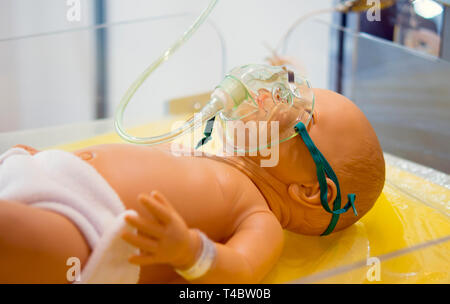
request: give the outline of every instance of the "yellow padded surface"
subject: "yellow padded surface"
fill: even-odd
[[[264,283],[282,283],[300,279],[300,282],[354,283],[450,283],[450,265],[449,260],[450,244],[448,240],[432,245],[426,243],[450,236],[450,224],[448,211],[450,210],[450,190],[396,167],[387,165],[386,183],[382,194],[372,210],[358,222],[345,230],[323,237],[315,237],[298,235],[285,231],[286,243],[280,260],[264,280]],[[114,132],[81,141],[51,148],[56,148],[70,151],[97,144],[123,142]],[[156,122],[132,130],[132,135],[145,136],[150,129],[154,135],[159,130],[167,130],[168,121]],[[369,281],[367,273],[373,270],[373,266],[365,263],[370,256],[380,258],[380,281]],[[410,252],[401,252],[406,249],[424,246]]]

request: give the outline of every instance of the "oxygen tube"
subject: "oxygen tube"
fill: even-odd
[[[158,136],[148,137],[136,137],[127,133],[123,125],[123,118],[125,110],[127,106],[136,92],[145,81],[163,62],[167,61],[174,52],[180,47],[194,34],[207,18],[219,0],[212,0],[207,7],[195,21],[174,44],[170,47],[157,59],[133,82],[124,95],[121,100],[115,115],[115,128],[120,137],[131,143],[146,145],[154,145],[170,141],[179,136],[199,126],[203,123],[214,117],[222,109],[230,107],[230,96],[227,96],[222,89],[218,89],[213,93],[210,102],[201,110],[201,123],[196,121],[192,118],[187,121],[184,125],[170,132]],[[243,89],[237,84],[238,90]],[[233,88],[232,89],[237,86],[233,84],[230,84]],[[238,102],[235,98],[233,102]],[[230,86],[225,84],[223,87]],[[240,91],[237,95],[244,92]],[[227,82],[225,78],[224,82]]]

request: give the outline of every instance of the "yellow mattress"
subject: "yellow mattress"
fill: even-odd
[[[337,232],[325,237],[315,237],[298,235],[285,231],[286,244],[280,260],[264,280],[264,283],[437,283],[450,283],[449,251],[450,247],[450,223],[449,219],[450,201],[450,190],[391,164],[387,163],[386,183],[383,192],[373,209],[357,223],[343,231]],[[96,144],[122,142],[114,132],[81,141],[54,147],[69,151]],[[132,130],[133,135],[144,136],[151,130],[153,134],[159,130],[167,129],[167,125],[174,120],[169,120],[152,123]]]

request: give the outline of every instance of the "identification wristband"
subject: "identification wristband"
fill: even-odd
[[[199,278],[208,272],[212,265],[215,259],[216,255],[216,249],[215,245],[204,233],[196,229],[201,239],[202,246],[202,250],[200,255],[196,261],[193,266],[185,270],[175,269],[178,274],[184,278],[189,281]]]

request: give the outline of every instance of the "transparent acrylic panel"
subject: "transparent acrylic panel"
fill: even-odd
[[[319,282],[336,283],[368,283],[367,273],[372,265],[366,265],[371,257],[380,258],[381,282],[399,283],[422,282],[448,282],[450,260],[449,249],[450,222],[448,217],[450,210],[450,192],[448,175],[401,160],[396,157],[386,157],[387,170],[386,183],[383,193],[373,209],[360,221],[349,228],[326,237],[303,236],[286,232],[286,245],[281,258],[275,267],[263,281],[267,283],[284,283],[288,282],[305,283]],[[101,137],[89,138],[97,134],[113,132],[111,119],[89,123],[83,123],[0,135],[1,149],[17,143],[29,144],[38,148],[45,148],[58,144],[60,149],[71,150],[78,149],[89,145],[110,142],[120,142],[120,138],[111,133]],[[332,56],[317,60],[313,53],[319,49],[328,48],[333,55],[334,47],[329,38],[341,30],[318,21],[307,22],[294,32],[288,48],[289,55],[297,57],[302,62],[304,73],[311,81],[313,87],[333,87],[329,82],[328,75],[332,69]],[[365,112],[374,124],[386,150],[390,151],[384,140],[392,135],[376,126],[377,120],[383,115],[406,115],[403,110],[408,106],[386,107],[392,112],[380,113],[375,105],[381,101],[367,98],[372,94],[376,96],[379,90],[368,85],[365,87],[367,99],[357,95],[349,95]],[[371,40],[367,43],[379,44],[380,52],[395,47],[385,42],[376,40],[366,36],[343,32],[348,37],[346,47],[353,47],[353,41]],[[442,68],[448,67],[448,63],[427,57],[421,57],[399,47],[398,52],[425,62],[435,63]],[[346,77],[344,83],[344,94],[360,90],[358,79]],[[387,92],[394,90],[399,93],[411,87],[408,83],[383,82]],[[222,71],[217,61],[214,69],[218,74],[212,87],[208,81],[198,86],[199,90],[210,89],[220,80]],[[383,66],[385,61],[374,56],[374,63],[367,63],[367,73],[376,71]],[[139,107],[147,102],[152,89],[145,93],[145,89],[137,97],[136,111],[144,109]],[[145,66],[128,62],[134,71],[126,81],[131,82]],[[308,36],[308,30],[311,26],[322,29],[323,35]],[[152,129],[160,132],[160,127],[163,123],[159,120],[145,127],[146,131]],[[354,66],[345,65],[340,67],[346,76],[352,75]],[[386,61],[393,66],[401,65],[402,56]],[[117,62],[116,69],[127,69],[126,62]],[[169,98],[175,95],[169,87],[164,94]],[[366,79],[368,75],[359,71],[356,76]],[[351,56],[344,59],[351,63],[358,62]],[[118,46],[129,49],[132,53],[132,44]],[[419,117],[429,115],[425,107]],[[121,35],[126,36],[128,31],[123,26]],[[424,100],[424,103],[439,104],[435,101]],[[169,78],[174,75],[168,72],[162,76]],[[441,88],[442,95],[448,97],[447,91]],[[138,116],[130,113],[131,120]],[[173,81],[175,87],[180,78]],[[186,89],[186,94],[195,92]],[[118,50],[119,58],[124,55]],[[401,77],[396,81],[401,81],[406,77]],[[150,80],[149,87],[155,84]],[[374,74],[381,78],[380,72]],[[128,85],[123,83],[123,90]],[[445,108],[440,114],[445,115]],[[65,146],[61,144],[74,142]],[[145,55],[139,54],[139,59]],[[390,71],[385,69],[386,75]],[[371,100],[369,104],[364,100]]]
[[[338,267],[297,280],[291,283],[320,283],[343,284],[353,283],[386,284],[448,284],[450,281],[450,264],[444,262],[448,260],[446,256],[450,250],[450,237],[446,237],[437,240],[429,241],[414,247],[401,250],[392,253],[379,256],[370,256],[363,260],[342,267]]]
[[[376,130],[384,151],[450,174],[450,62],[362,33],[357,33],[317,20],[301,24],[292,34],[288,43],[287,54],[296,58],[302,63],[305,74],[311,81],[313,87],[337,89],[336,83],[340,74],[343,94],[355,102],[367,116]],[[315,49],[330,48],[330,56],[319,61],[313,56]],[[341,36],[343,40],[343,57],[339,59],[337,41]],[[323,33],[312,37],[308,33],[312,29]]]
[[[267,283],[377,283],[449,283],[450,266],[450,190],[388,164],[386,174],[389,180],[385,185],[383,192],[370,212],[352,226],[325,237],[304,236],[285,231],[285,246],[278,263],[265,279]],[[367,273],[372,274],[373,267],[384,263],[381,268],[381,281],[373,280],[367,277]],[[417,185],[421,185],[421,195],[415,197],[415,193],[407,190]],[[440,195],[441,201],[446,206],[434,205],[432,198]]]
[[[268,281],[302,283],[450,283],[450,189],[449,185],[450,157],[450,63],[365,34],[357,33],[317,20],[306,22],[294,30],[288,43],[286,55],[294,57],[300,62],[303,74],[310,79],[312,87],[336,89],[336,74],[341,74],[342,93],[355,102],[371,121],[378,135],[386,155],[386,183],[382,194],[372,210],[357,223],[344,230],[323,238],[313,238],[286,233],[287,245],[281,259],[275,270],[269,274]],[[322,48],[330,49],[330,56],[321,60],[314,59],[314,52]],[[338,58],[337,45],[333,39],[344,37],[343,58]],[[380,266],[381,279],[377,282],[374,271],[376,265]],[[308,35],[312,28],[321,35]]]
[[[111,118],[121,98],[129,86],[141,72],[165,51],[193,22],[197,16],[196,12],[176,14],[133,20],[5,38],[0,38],[0,140],[2,150],[11,143],[8,139],[25,134],[36,134],[36,129],[63,126],[67,141],[85,138],[86,134],[82,130],[92,130],[97,128],[85,125],[97,124],[107,126],[106,121],[93,122],[99,118]],[[125,125],[134,125],[153,120],[167,114],[165,105],[168,99],[210,91],[222,79],[225,69],[225,47],[221,34],[212,21],[207,21],[198,31],[174,56],[152,75],[137,93],[126,115]],[[36,144],[39,148],[60,143],[53,140],[53,135],[48,135],[48,139]],[[99,45],[99,37],[107,37],[102,41],[103,45]],[[103,114],[99,114],[99,104],[102,104]],[[68,127],[75,124],[81,131]],[[113,131],[113,125],[111,120],[109,129]],[[18,130],[20,133],[4,133]],[[30,135],[33,144],[36,140]],[[198,13],[204,7],[198,7]]]

